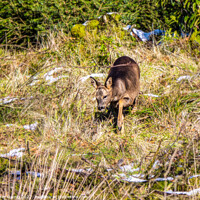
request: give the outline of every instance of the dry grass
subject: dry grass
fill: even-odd
[[[168,197],[163,192],[168,190],[181,191],[189,191],[199,187],[199,177],[187,179],[191,176],[199,173],[200,146],[199,142],[200,130],[200,66],[198,61],[187,52],[185,41],[180,40],[173,44],[173,53],[170,49],[172,44],[164,43],[159,46],[147,47],[140,42],[134,47],[128,35],[122,39],[120,34],[112,35],[112,30],[98,35],[88,35],[86,40],[78,42],[62,32],[56,37],[51,33],[47,41],[42,43],[40,49],[16,50],[0,50],[1,65],[0,93],[1,99],[8,96],[16,97],[15,101],[6,104],[0,103],[0,152],[3,154],[15,148],[24,147],[26,151],[22,160],[13,159],[8,162],[5,169],[1,171],[0,184],[0,196],[21,197],[28,196],[32,199],[43,198],[55,196],[61,199],[65,196],[83,199],[164,199]],[[122,55],[130,56],[138,62],[141,69],[141,94],[139,98],[139,103],[135,114],[128,113],[125,118],[125,134],[116,134],[114,127],[109,117],[96,111],[95,93],[88,79],[82,83],[81,78],[92,73],[108,73],[107,65]],[[134,168],[140,167],[140,171],[148,181],[144,183],[128,183],[112,176],[120,173],[118,162],[123,158],[123,165],[133,163]],[[64,76],[53,83],[49,82],[47,73],[56,68],[60,68],[51,77]],[[157,177],[174,177],[173,181],[154,182],[152,176]],[[10,171],[21,170],[22,176],[19,180],[10,175]],[[24,130],[24,125],[31,124],[38,122],[36,130]],[[40,178],[26,174],[26,171],[39,172],[44,175]],[[189,79],[177,80],[180,76],[190,76]],[[79,168],[84,169],[81,173],[72,171]],[[148,94],[158,95],[160,97],[153,97]],[[156,160],[160,165],[153,166]],[[94,171],[85,171],[90,167]],[[191,199],[199,199],[196,195]],[[112,168],[111,173],[106,170]],[[9,128],[6,124],[12,124]]]

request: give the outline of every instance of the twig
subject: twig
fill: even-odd
[[[176,148],[170,160],[168,168],[164,175],[165,179],[166,178],[170,171],[172,163],[177,153],[178,149],[179,148]]]
[[[176,65],[171,64],[167,64],[170,65],[172,67],[176,67],[181,70],[188,73],[193,73],[189,70],[186,70]]]
[[[5,44],[1,44],[0,47],[8,46],[12,46],[20,48],[27,50],[30,50],[28,48],[20,46],[21,45],[17,45]]]
[[[152,161],[148,167],[147,168],[148,172],[149,171],[146,176],[146,179],[148,179],[148,177],[152,170],[153,164],[155,163],[156,157],[157,157],[161,146],[162,140],[160,140],[156,151],[153,157]]]
[[[87,163],[91,165],[92,167],[96,167],[92,162],[83,157],[80,159]]]

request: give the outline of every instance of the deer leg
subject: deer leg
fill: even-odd
[[[122,124],[121,133],[124,133],[124,116],[122,112],[122,121],[123,123]]]
[[[122,132],[124,128],[123,125],[124,127],[123,122],[123,117],[124,119],[123,112],[123,102],[124,104],[123,99],[120,99],[119,102],[118,115],[117,122],[118,130],[121,131],[122,129]]]
[[[138,101],[138,97],[136,97],[134,101],[131,113],[132,113],[132,114],[136,112],[137,108]]]

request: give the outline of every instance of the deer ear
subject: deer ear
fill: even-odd
[[[96,89],[99,85],[100,87],[100,82],[99,82],[95,79],[92,77],[90,77],[91,83]]]
[[[105,85],[109,90],[112,86],[112,77],[110,77],[106,80]]]

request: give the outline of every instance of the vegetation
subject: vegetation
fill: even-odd
[[[140,1],[136,0],[130,1],[118,0],[104,1],[100,0],[96,1],[82,0],[73,0],[69,1],[63,0],[19,0],[5,0],[0,2],[0,43],[15,43],[25,45],[36,44],[40,43],[42,38],[46,38],[49,31],[50,30],[55,32],[61,29],[65,32],[69,32],[73,26],[73,25],[83,23],[88,20],[92,19],[96,19],[101,15],[103,15],[109,12],[118,12],[122,15],[121,22],[127,24],[136,25],[136,27],[145,31],[150,31],[153,29],[158,28],[166,30],[172,29],[173,32],[176,31],[180,34],[191,34],[196,31],[199,35],[200,13],[200,0],[185,0],[187,1],[178,0],[174,1],[170,0],[146,0]]]
[[[64,199],[68,198],[89,199],[170,199],[174,198],[185,199],[199,199],[200,194],[193,191],[200,186],[200,142],[200,80],[199,76],[200,70],[199,57],[200,47],[198,41],[198,17],[194,17],[195,23],[191,26],[194,36],[184,38],[170,34],[174,29],[176,21],[172,22],[167,14],[170,9],[167,5],[170,1],[162,1],[162,4],[150,3],[156,1],[139,1],[140,8],[136,12],[133,5],[128,11],[125,2],[121,8],[116,8],[120,1],[100,3],[96,1],[74,1],[66,2],[65,6],[71,6],[66,17],[60,9],[62,1],[48,1],[48,7],[46,1],[30,1],[29,7],[26,0],[12,1],[12,8],[21,4],[18,9],[26,8],[26,12],[36,12],[31,6],[36,8],[39,3],[44,4],[41,11],[36,15],[41,22],[36,21],[33,29],[26,29],[27,22],[31,27],[33,24],[28,13],[26,18],[14,18],[15,13],[8,10],[10,6],[6,0],[0,3],[0,14],[10,12],[9,20],[2,22],[10,26],[4,26],[4,30],[7,34],[7,42],[3,38],[0,48],[0,121],[0,199],[13,198],[23,199],[27,197],[31,199]],[[141,70],[141,90],[136,111],[126,110],[124,134],[117,134],[113,122],[113,117],[108,111],[101,113],[97,111],[94,89],[87,78],[91,74],[103,75],[99,80],[104,81],[110,66],[118,57],[124,55],[129,56],[138,62]],[[122,28],[130,22],[135,23],[138,28],[150,29],[150,24],[144,22],[151,17],[147,15],[141,23],[137,23],[140,18],[133,18],[143,9],[147,9],[150,5],[161,6],[166,13],[163,20],[169,20],[164,26],[173,28],[164,36],[145,43],[138,41]],[[81,38],[73,36],[71,30],[72,25],[82,23],[89,20],[89,24],[84,28],[85,34]],[[123,9],[127,12],[121,13],[121,22],[118,14],[107,23],[96,18],[104,15],[109,11],[123,11],[118,9]],[[18,158],[5,155],[11,150],[24,147],[23,157]],[[195,1],[178,1],[174,1],[171,8],[177,4],[190,7]],[[170,190],[174,191],[193,192],[178,197],[174,194],[166,194]],[[34,37],[39,33],[44,35],[38,39],[35,46],[30,37],[30,32]],[[140,182],[130,182],[132,177],[139,178]],[[93,9],[93,17],[89,16],[88,9]],[[163,22],[155,21],[158,29]],[[151,19],[157,18],[159,13],[155,12]],[[190,8],[200,9],[197,5]],[[166,178],[159,182],[157,178]],[[184,31],[183,23],[179,26]],[[12,20],[17,24],[13,24],[8,21]],[[68,29],[64,31],[65,24]],[[58,9],[53,9],[56,4]],[[175,9],[170,12],[180,11]],[[13,30],[7,31],[12,26]],[[4,10],[2,5],[7,6]],[[63,20],[59,21],[61,15]],[[189,19],[188,24],[192,23]]]

